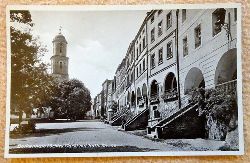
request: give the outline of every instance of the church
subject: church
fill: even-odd
[[[62,35],[61,30],[62,29],[59,29],[59,33],[55,36],[52,42],[53,44],[53,54],[51,58],[50,57],[51,63],[51,74],[58,82],[67,81],[68,81],[69,77],[68,72],[68,62],[69,58],[67,56],[67,44],[68,44],[64,36]]]

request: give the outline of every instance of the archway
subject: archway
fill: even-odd
[[[130,101],[130,92],[128,90],[127,98],[127,102],[129,105]]]
[[[157,96],[158,94],[158,84],[156,80],[153,80],[151,84],[150,91],[150,96],[152,97],[153,96]]]
[[[227,82],[237,79],[237,51],[236,49],[232,49],[230,50],[224,54],[223,55],[220,59],[217,65],[215,72],[215,85],[221,84]]]
[[[134,106],[135,106],[136,99],[134,91],[132,91],[131,96],[131,105]]]
[[[144,82],[142,89],[142,95],[144,99],[144,104],[145,102],[147,106],[147,98],[148,100],[147,95],[147,87],[145,83]]]
[[[205,84],[204,77],[201,70],[195,67],[191,68],[187,74],[187,75],[185,79],[184,90],[184,94],[185,94],[189,93],[192,89],[199,88],[205,88]]]
[[[164,94],[163,99],[166,100],[176,100],[177,96],[177,83],[176,78],[173,72],[171,72],[166,76],[164,84]]]
[[[166,77],[165,79],[164,88],[165,88],[164,91],[167,92],[171,91],[177,88],[177,83],[176,78],[174,74],[175,73],[170,72]]]
[[[138,86],[137,91],[137,103],[139,106],[139,102],[141,98],[142,97],[140,88]]]

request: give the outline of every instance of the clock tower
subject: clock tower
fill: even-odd
[[[65,81],[67,81],[69,77],[68,76],[68,60],[69,58],[67,56],[67,42],[65,38],[62,34],[61,31],[61,27],[59,30],[59,34],[55,36],[55,37],[52,42],[53,44],[53,56],[49,59],[51,59],[51,69],[52,67],[51,73],[52,71],[52,76],[56,78],[59,82],[67,80]]]

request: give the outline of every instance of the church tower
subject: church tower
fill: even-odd
[[[51,59],[52,75],[52,76],[56,78],[56,80],[60,81],[68,80],[68,60],[69,58],[67,56],[67,42],[65,38],[62,34],[61,31],[61,27],[59,30],[59,34],[55,36],[55,37],[52,42],[53,44],[53,56],[49,59]]]

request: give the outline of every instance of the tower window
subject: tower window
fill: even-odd
[[[60,53],[62,53],[63,44],[61,42],[60,44],[60,48],[59,49]]]
[[[62,68],[62,62],[59,62],[59,66],[61,70]]]

